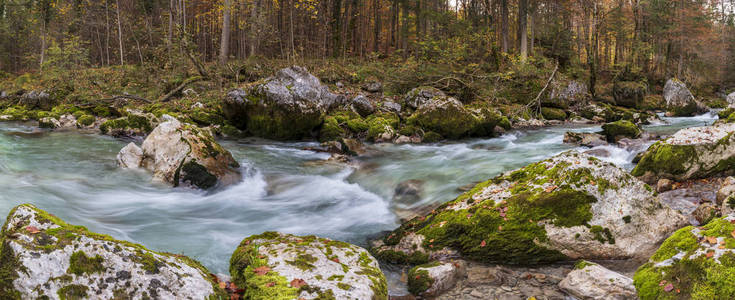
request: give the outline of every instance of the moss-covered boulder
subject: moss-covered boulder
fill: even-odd
[[[571,258],[618,259],[637,257],[655,249],[655,245],[686,222],[683,216],[664,206],[654,197],[652,188],[614,165],[575,151],[569,151],[481,183],[452,201],[446,203],[429,214],[407,222],[375,244],[373,250],[377,257],[390,262],[413,263],[453,254],[458,251],[465,258],[489,263],[532,264],[552,262]]]
[[[637,299],[636,292],[631,278],[610,270],[597,264],[582,260],[575,264],[575,269],[570,272],[559,284],[560,288],[577,299],[615,299],[620,300]]]
[[[418,87],[413,89],[406,94],[404,98],[404,104],[406,109],[413,110],[417,109],[425,104],[431,102],[434,97],[446,97],[445,93],[440,90],[433,87],[425,87]]]
[[[230,272],[233,281],[237,286],[245,289],[244,299],[262,300],[283,299],[387,299],[387,282],[377,262],[365,249],[343,242],[312,236],[297,236],[271,232],[249,237],[243,240],[234,252],[230,262]]]
[[[209,272],[197,262],[184,256],[151,251],[140,245],[114,239],[108,236],[91,232],[82,226],[69,225],[60,219],[29,204],[25,204],[12,209],[0,234],[0,299],[199,299],[224,299],[228,296],[209,276]]]
[[[613,85],[612,93],[616,104],[620,106],[631,108],[636,108],[642,105],[644,98],[647,94],[648,86],[645,82],[640,81],[616,81]]]
[[[659,179],[664,178],[682,181],[688,179],[705,178],[717,175],[730,175],[735,173],[735,139],[733,135],[735,128],[735,123],[722,123],[711,126],[682,129],[667,139],[660,141],[650,146],[643,155],[632,173],[647,182],[652,183]]]
[[[562,109],[546,107],[542,107],[541,110],[541,115],[545,118],[543,119],[552,120],[558,120],[562,121],[566,119],[568,117],[567,116],[566,112]]]
[[[726,217],[716,219],[702,227],[688,226],[677,231],[663,243],[647,263],[643,265],[637,270],[633,279],[640,298],[644,300],[651,299],[731,299],[735,298],[735,215],[730,215]]]
[[[634,139],[640,137],[642,132],[640,128],[635,124],[627,120],[620,120],[615,122],[607,123],[602,126],[603,133],[609,142],[614,142],[622,138],[629,138]]]
[[[303,138],[312,136],[312,132],[321,125],[328,109],[338,102],[339,97],[329,91],[328,87],[322,84],[319,79],[308,72],[305,68],[294,66],[279,71],[273,76],[242,89],[237,89],[229,92],[223,104],[223,112],[232,124],[257,136],[282,140]]]
[[[459,101],[453,97],[441,96],[434,96],[430,101],[419,107],[417,111],[408,119],[408,123],[422,127],[425,132],[433,131],[445,137],[453,139],[471,136],[494,136],[494,127],[502,121],[502,117],[496,110],[491,108],[486,105],[478,104],[466,107]]]
[[[565,109],[571,106],[574,106],[584,102],[591,98],[589,94],[587,85],[579,81],[575,80],[563,81],[565,80],[555,81],[552,82],[552,88],[548,98],[544,98],[542,101],[542,106]]]
[[[161,118],[167,121],[158,125],[144,141],[140,150],[134,144],[130,144],[123,148],[118,156],[118,164],[123,167],[131,168],[140,167],[153,172],[154,179],[169,183],[175,186],[183,185],[204,189],[227,185],[238,182],[241,178],[238,164],[229,152],[216,142],[209,131],[201,129],[193,125],[182,123],[172,117],[165,115]],[[139,165],[134,164],[139,161]]]
[[[125,116],[113,119],[107,120],[101,123],[99,128],[102,134],[118,137],[139,137],[144,136],[151,132],[159,123],[159,119],[151,113],[147,113],[137,110],[128,109]]]
[[[690,116],[703,111],[690,91],[683,82],[673,77],[666,82],[663,92],[663,96],[666,102],[667,108],[667,114],[673,116]]]
[[[46,91],[42,90],[34,90],[26,93],[19,97],[18,104],[25,106],[28,109],[34,109],[49,110],[57,103],[56,99],[50,94]]]

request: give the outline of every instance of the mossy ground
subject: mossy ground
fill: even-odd
[[[665,241],[656,253],[651,257],[650,261],[639,268],[634,277],[634,283],[640,298],[644,300],[653,299],[733,299],[735,295],[735,239],[733,235],[735,224],[723,217],[712,221],[701,229],[698,236],[691,232],[696,228],[691,226],[680,229]],[[655,265],[671,258],[680,253],[684,253],[683,258],[672,263],[660,266]],[[720,257],[709,256],[697,251],[714,252],[716,248],[724,253]],[[722,241],[716,245],[707,246],[707,238],[720,238]],[[670,291],[665,290],[670,284]]]

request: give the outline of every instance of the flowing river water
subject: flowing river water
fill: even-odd
[[[600,126],[553,127],[534,130],[512,131],[498,138],[469,140],[435,144],[407,145],[380,144],[370,146],[373,154],[360,160],[360,167],[318,163],[328,158],[328,154],[302,150],[317,143],[290,143],[251,139],[221,142],[242,165],[243,181],[235,186],[209,193],[194,191],[151,182],[151,175],[143,171],[118,169],[114,158],[126,142],[100,135],[75,132],[39,132],[30,124],[0,122],[0,215],[5,216],[13,206],[24,203],[31,203],[58,216],[71,224],[83,225],[93,231],[140,243],[152,249],[187,255],[200,261],[213,272],[227,274],[230,255],[244,237],[266,231],[278,231],[302,235],[313,234],[367,246],[367,239],[398,226],[397,212],[451,200],[461,193],[459,188],[574,148],[562,142],[565,131],[600,131]],[[663,118],[667,124],[645,126],[646,130],[662,134],[670,134],[681,128],[710,124],[718,117],[712,113],[690,118]],[[396,185],[404,180],[418,180],[423,183],[420,200],[414,203],[394,202],[393,196]],[[613,146],[600,146],[610,154],[602,158],[629,169],[636,152],[646,148],[627,150]]]

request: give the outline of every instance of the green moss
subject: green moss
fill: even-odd
[[[504,116],[503,116],[498,124],[498,126],[507,130],[509,130],[513,127],[512,126],[508,118]]]
[[[735,225],[723,218],[713,220],[702,228],[700,232],[702,237],[714,237],[725,238],[724,246],[717,246],[727,251],[716,259],[698,254],[694,256],[698,251],[704,249],[698,238],[692,232],[695,228],[691,226],[680,229],[665,241],[652,257],[650,262],[640,267],[634,277],[634,283],[641,299],[732,299],[735,295],[735,255],[732,251],[735,246],[735,241],[731,234],[735,229]],[[657,267],[656,263],[666,260],[680,253],[685,253],[682,258],[669,264]],[[669,284],[673,285],[674,290],[670,292],[665,292],[664,287]]]
[[[575,263],[575,269],[580,270],[585,268],[588,266],[596,265],[593,263],[591,263],[585,260],[580,260]]]
[[[338,288],[342,289],[343,290],[348,290],[352,289],[352,286],[348,284],[340,282],[338,283],[337,284]]]
[[[718,117],[723,120],[726,119],[728,119],[731,114],[734,113],[735,113],[735,108],[727,108],[718,112]]]
[[[561,109],[545,107],[541,107],[541,114],[545,119],[552,120],[564,120],[568,117],[565,111]]]
[[[344,136],[344,130],[340,126],[336,118],[330,116],[330,117],[325,118],[324,124],[322,126],[320,131],[319,140],[323,142],[327,141],[331,141],[338,140]]]
[[[232,255],[230,262],[230,272],[233,281],[237,286],[245,289],[243,299],[254,299],[263,300],[276,299],[291,300],[296,298],[298,294],[298,289],[291,287],[287,279],[276,272],[272,270],[263,275],[259,275],[255,273],[255,269],[262,267],[268,267],[268,259],[259,254],[259,245],[250,242],[258,238],[251,237],[244,240]]]
[[[102,263],[103,263],[103,258],[98,255],[92,258],[86,256],[84,252],[80,251],[75,251],[72,255],[70,259],[70,265],[67,272],[72,274],[79,275],[104,272],[105,268]]]
[[[424,129],[425,132],[432,131],[440,134],[443,136],[454,139],[460,138],[468,136],[481,124],[481,120],[477,117],[469,110],[457,103],[451,102],[446,102],[449,104],[425,105],[406,120],[409,125],[416,125]],[[434,101],[450,101],[448,100],[431,100]]]
[[[366,120],[368,127],[367,136],[368,140],[374,141],[381,135],[386,132],[390,131],[394,131],[394,128],[398,126],[399,122],[397,116],[390,114],[374,114],[369,116]]]
[[[119,118],[105,121],[100,126],[100,130],[104,135],[114,130],[127,130],[136,129],[144,133],[149,133],[153,130],[151,122],[144,116],[131,114],[126,117]]]
[[[57,291],[58,297],[62,300],[77,300],[86,299],[88,295],[87,293],[88,287],[82,285],[78,285],[68,285],[61,288]]]
[[[346,121],[347,128],[353,132],[357,133],[367,131],[370,127],[368,123],[364,120],[361,118],[356,118],[354,119],[350,119]]]
[[[19,272],[24,272],[24,266],[18,261],[12,248],[4,237],[0,237],[0,299],[19,300],[21,299],[20,293],[15,290],[13,283],[19,276]],[[3,227],[3,232],[6,230]]]
[[[689,166],[697,161],[697,154],[694,145],[672,145],[661,142],[657,142],[650,147],[641,158],[639,162],[631,173],[635,176],[642,176],[648,172],[655,174],[664,174],[677,175],[685,173],[689,170]]]
[[[637,138],[641,136],[641,131],[639,127],[633,123],[629,121],[625,120],[620,120],[615,122],[609,123],[602,125],[603,134],[606,136],[607,140],[612,142],[616,141],[616,138],[624,137],[631,138]]]
[[[318,260],[313,256],[309,254],[299,254],[296,259],[292,261],[286,260],[286,264],[287,263],[296,267],[303,271],[312,270],[316,267],[312,264]]]
[[[600,226],[594,225],[596,226],[591,226],[590,231],[594,236],[594,239],[598,241],[603,244],[607,242],[607,243],[611,244],[615,244],[615,240],[609,228],[605,228]]]
[[[28,120],[29,118],[28,114],[29,112],[25,108],[18,106],[14,107],[9,107],[4,110],[0,112],[0,116],[5,115],[10,116],[9,120],[14,121]]]
[[[180,179],[184,182],[188,182],[193,185],[199,188],[204,189],[208,189],[214,187],[217,183],[217,177],[208,171],[205,167],[198,163],[193,159],[183,164],[181,171],[183,173],[183,177]],[[178,181],[174,183],[177,185]]]
[[[442,135],[438,133],[431,131],[424,133],[423,140],[421,140],[425,143],[433,143],[438,142],[444,139]]]
[[[387,262],[393,264],[398,264],[417,265],[427,263],[429,260],[429,255],[426,253],[420,251],[416,251],[410,254],[407,254],[403,252],[390,250],[374,250],[373,253],[376,259]]]
[[[631,216],[629,215],[627,215],[622,218],[625,224],[629,224],[631,221]]]
[[[90,115],[83,115],[77,119],[77,123],[83,126],[89,126],[93,124],[94,123],[96,119],[94,116]]]
[[[408,290],[411,294],[419,296],[429,289],[434,282],[434,279],[430,277],[428,271],[424,269],[423,270],[424,266],[416,266],[409,270],[408,275]]]

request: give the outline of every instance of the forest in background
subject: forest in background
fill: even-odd
[[[314,60],[338,60],[355,62],[389,60],[391,65],[431,63],[474,67],[471,72],[500,73],[507,71],[514,63],[545,59],[558,62],[564,71],[574,77],[584,77],[593,96],[597,90],[596,83],[611,78],[624,69],[633,69],[645,75],[652,86],[660,86],[667,78],[678,77],[703,93],[724,92],[735,85],[735,35],[733,0],[372,0],[168,0],[0,0],[0,69],[11,74],[17,74],[121,65],[136,65],[163,72],[194,64],[202,74],[208,74],[207,69],[238,75],[249,61],[282,60],[287,64],[314,64]]]

